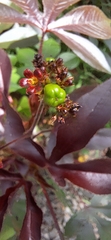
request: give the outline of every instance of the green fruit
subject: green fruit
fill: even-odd
[[[64,89],[62,89],[59,85],[51,83],[47,84],[44,88],[44,100],[46,104],[52,107],[56,107],[61,104],[64,103],[66,97],[66,93]]]
[[[45,61],[50,62],[55,60],[55,59],[51,57],[49,57],[45,59],[47,60]]]

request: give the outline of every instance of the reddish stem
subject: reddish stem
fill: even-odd
[[[49,132],[53,131],[51,130],[53,129],[49,129],[47,130],[43,130],[36,134],[32,137],[33,139],[37,137],[42,134]]]
[[[42,36],[40,41],[40,45],[38,53],[41,55],[42,55],[43,42],[44,40],[45,32],[42,32]]]
[[[57,229],[60,239],[60,240],[64,240],[64,238],[59,226],[58,222],[56,218],[55,212],[54,211],[50,200],[47,192],[46,189],[42,183],[41,186],[42,188],[47,201],[48,206],[49,208],[54,221],[56,229]]]

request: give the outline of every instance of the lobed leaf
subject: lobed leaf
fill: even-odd
[[[26,138],[28,139],[23,139],[18,141],[11,144],[10,147],[16,154],[18,154],[35,163],[42,167],[45,165],[45,158],[43,150],[39,145],[34,142],[33,142],[31,138]],[[6,113],[5,128],[5,139],[6,143],[8,143],[16,139],[18,139],[22,137],[25,131],[21,119],[15,110],[9,105],[8,101],[4,96],[4,100],[3,102],[5,109]]]
[[[26,17],[25,15],[20,13],[14,9],[4,4],[0,3],[0,21],[3,22],[13,22],[24,23],[26,21]]]
[[[46,29],[47,27],[47,25],[54,20],[55,20],[58,15],[59,17],[59,15],[62,11],[66,9],[73,4],[74,4],[80,1],[81,0],[68,0],[70,1],[64,0],[65,1],[59,0],[52,0],[54,1],[46,0],[41,1],[43,2],[44,14],[44,25]]]
[[[8,91],[10,82],[11,70],[11,65],[10,60],[8,56],[4,50],[0,49],[0,73],[1,71],[0,78],[0,87],[1,91],[5,93],[5,95],[8,95]]]
[[[91,66],[101,71],[111,73],[111,68],[108,63],[104,55],[103,54],[93,43],[86,39],[78,35],[73,34],[65,31],[61,29],[52,29],[51,32],[53,32],[58,37],[70,48],[71,48],[74,53],[84,61],[90,65]]]
[[[95,38],[106,39],[111,38],[111,19],[107,18],[107,17],[98,7],[89,5],[87,6],[84,5],[76,8],[69,12],[61,18],[49,24],[48,29],[50,30],[54,28],[61,28],[65,30],[72,31],[84,34]]]
[[[12,8],[4,4],[0,3],[0,22],[4,22],[13,23],[17,22],[23,24],[25,23],[30,24],[36,25],[37,27],[41,27],[41,26],[37,19],[34,19],[33,16],[30,16],[30,17],[27,15],[19,13],[19,12]]]
[[[65,184],[65,179],[69,180],[71,182],[76,185],[92,192],[96,194],[110,194],[111,192],[111,160],[109,159],[96,159],[96,160],[85,162],[87,163],[75,164],[62,164],[58,166],[56,165],[50,165],[48,168],[50,172],[55,179],[59,184],[59,185],[64,186]]]
[[[71,116],[67,118],[65,124],[60,125],[58,128],[56,145],[53,150],[50,158],[49,161],[52,162],[58,161],[62,156],[68,153],[82,149],[88,142],[97,131],[101,128],[110,120],[111,116],[111,107],[110,103],[111,93],[111,79],[110,79],[105,82],[92,90],[92,91],[88,93],[83,95],[79,100],[78,98],[78,102],[82,107],[77,114],[75,118]]]
[[[27,13],[29,20],[30,18],[30,22],[32,21],[35,26],[36,25],[41,28],[42,20],[42,13],[39,11],[38,6],[38,1],[36,0],[11,0],[11,1],[20,7],[23,11]],[[34,23],[35,20],[35,24]]]
[[[31,187],[32,187],[31,183],[27,182],[25,185],[25,189],[26,197],[27,207],[26,214],[24,219],[23,224],[19,238],[19,239],[23,240],[25,239],[30,240],[39,239],[37,240],[41,239],[41,232],[40,230],[42,222],[42,213],[41,209],[37,206],[33,197],[31,193]]]

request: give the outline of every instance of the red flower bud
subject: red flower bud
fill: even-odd
[[[33,72],[29,69],[25,69],[24,72],[24,76],[27,78],[32,78],[34,76]]]
[[[19,81],[19,85],[22,87],[27,87],[28,85],[28,79],[24,78],[23,78]]]
[[[40,79],[41,77],[42,79],[43,75],[42,71],[38,68],[37,67],[34,71],[34,76]]]

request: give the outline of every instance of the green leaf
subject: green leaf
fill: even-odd
[[[69,237],[76,236],[76,240],[85,240],[87,239],[92,240],[96,240],[96,238],[94,234],[94,228],[95,226],[98,230],[98,234],[100,235],[100,239],[103,240],[110,240],[111,238],[111,223],[110,225],[111,219],[111,195],[103,196],[96,195],[92,198],[91,203],[92,204],[83,210],[77,213],[77,215],[72,217],[67,223],[65,227],[65,235]]]
[[[36,53],[33,49],[29,48],[21,48],[23,49],[17,48],[17,60],[20,66],[17,68],[17,72],[21,77],[25,77],[23,75],[24,70],[27,68],[31,69],[32,71],[34,67],[33,66],[32,61],[34,58],[35,53]]]
[[[13,24],[11,23],[1,23],[0,26],[0,34],[4,31],[5,31],[10,28]]]
[[[23,96],[20,100],[19,105],[17,109],[17,111],[21,113],[23,115],[28,116],[26,117],[30,116],[30,111],[28,97],[27,96]]]
[[[79,58],[73,53],[69,52],[66,52],[62,53],[58,56],[63,59],[64,63],[65,66],[70,70],[74,69],[74,68],[78,67],[81,61],[80,58]]]
[[[26,209],[26,204],[25,199],[20,199],[17,201],[15,201],[12,209],[12,215],[14,220],[13,222],[13,226],[16,231],[16,229],[20,230],[21,229],[23,220],[25,215]]]
[[[9,57],[12,65],[14,66],[16,64],[17,60],[17,56],[13,54],[8,54]]]
[[[65,207],[69,207],[71,210],[71,208],[70,204],[71,206],[70,201],[68,201],[67,197],[66,199],[66,194],[63,190],[63,189],[58,186],[59,185],[55,183],[57,182],[53,181],[53,179],[47,179],[48,184],[49,184],[54,188],[55,192],[55,194],[59,200]]]
[[[7,240],[15,235],[15,232],[13,228],[8,226],[9,225],[4,225],[1,233],[0,234],[0,240]]]
[[[6,214],[5,217],[3,224],[2,229],[0,233],[0,240],[7,240],[13,237],[14,235],[15,237],[16,231],[14,229],[13,224],[14,220],[13,222],[13,216],[10,214]]]
[[[51,38],[49,39],[45,41],[44,40],[43,47],[43,55],[44,59],[48,58],[49,57],[56,58],[57,56],[60,52],[61,48],[60,49],[60,44],[56,41],[53,39]]]
[[[76,240],[87,240],[85,239],[92,240],[96,240],[95,236],[94,235],[93,228],[90,222],[87,221],[84,217],[83,213],[79,213],[76,217],[73,216],[68,222],[65,228],[65,235],[68,237],[76,237]]]
[[[73,86],[70,86],[66,88],[65,89],[65,90],[67,94],[71,94],[74,90],[75,89],[75,85],[71,85]]]
[[[11,83],[10,85],[9,92],[11,93],[16,91],[20,89],[21,88],[18,84],[14,83]]]
[[[13,68],[12,71],[11,77],[11,81],[9,90],[10,94],[12,92],[14,92],[21,88],[18,83],[19,78],[20,80],[20,75],[16,72],[17,70],[17,68]]]
[[[29,48],[25,48],[19,49],[18,47],[17,52],[17,58],[18,62],[22,63],[27,66],[27,64],[30,64],[30,66],[33,66],[32,61],[34,57],[35,52],[36,53],[33,49]]]
[[[20,66],[17,68],[17,72],[20,76],[20,78],[24,77],[23,74],[24,70],[27,68],[31,69],[32,71],[34,67],[33,66],[32,61],[34,58],[35,53],[36,53],[33,49],[29,48],[23,48],[21,49],[17,48],[17,60]]]
[[[22,190],[19,190],[20,197],[19,201],[17,196],[17,200],[14,200],[13,205],[13,207],[11,204],[10,212],[9,210],[5,216],[5,218],[3,224],[2,231],[0,233],[0,240],[14,240],[18,238],[16,238],[21,229],[26,210],[26,203],[24,195],[25,194],[20,191]]]
[[[111,38],[107,40],[104,40],[105,45],[109,48],[110,52],[111,50]]]

